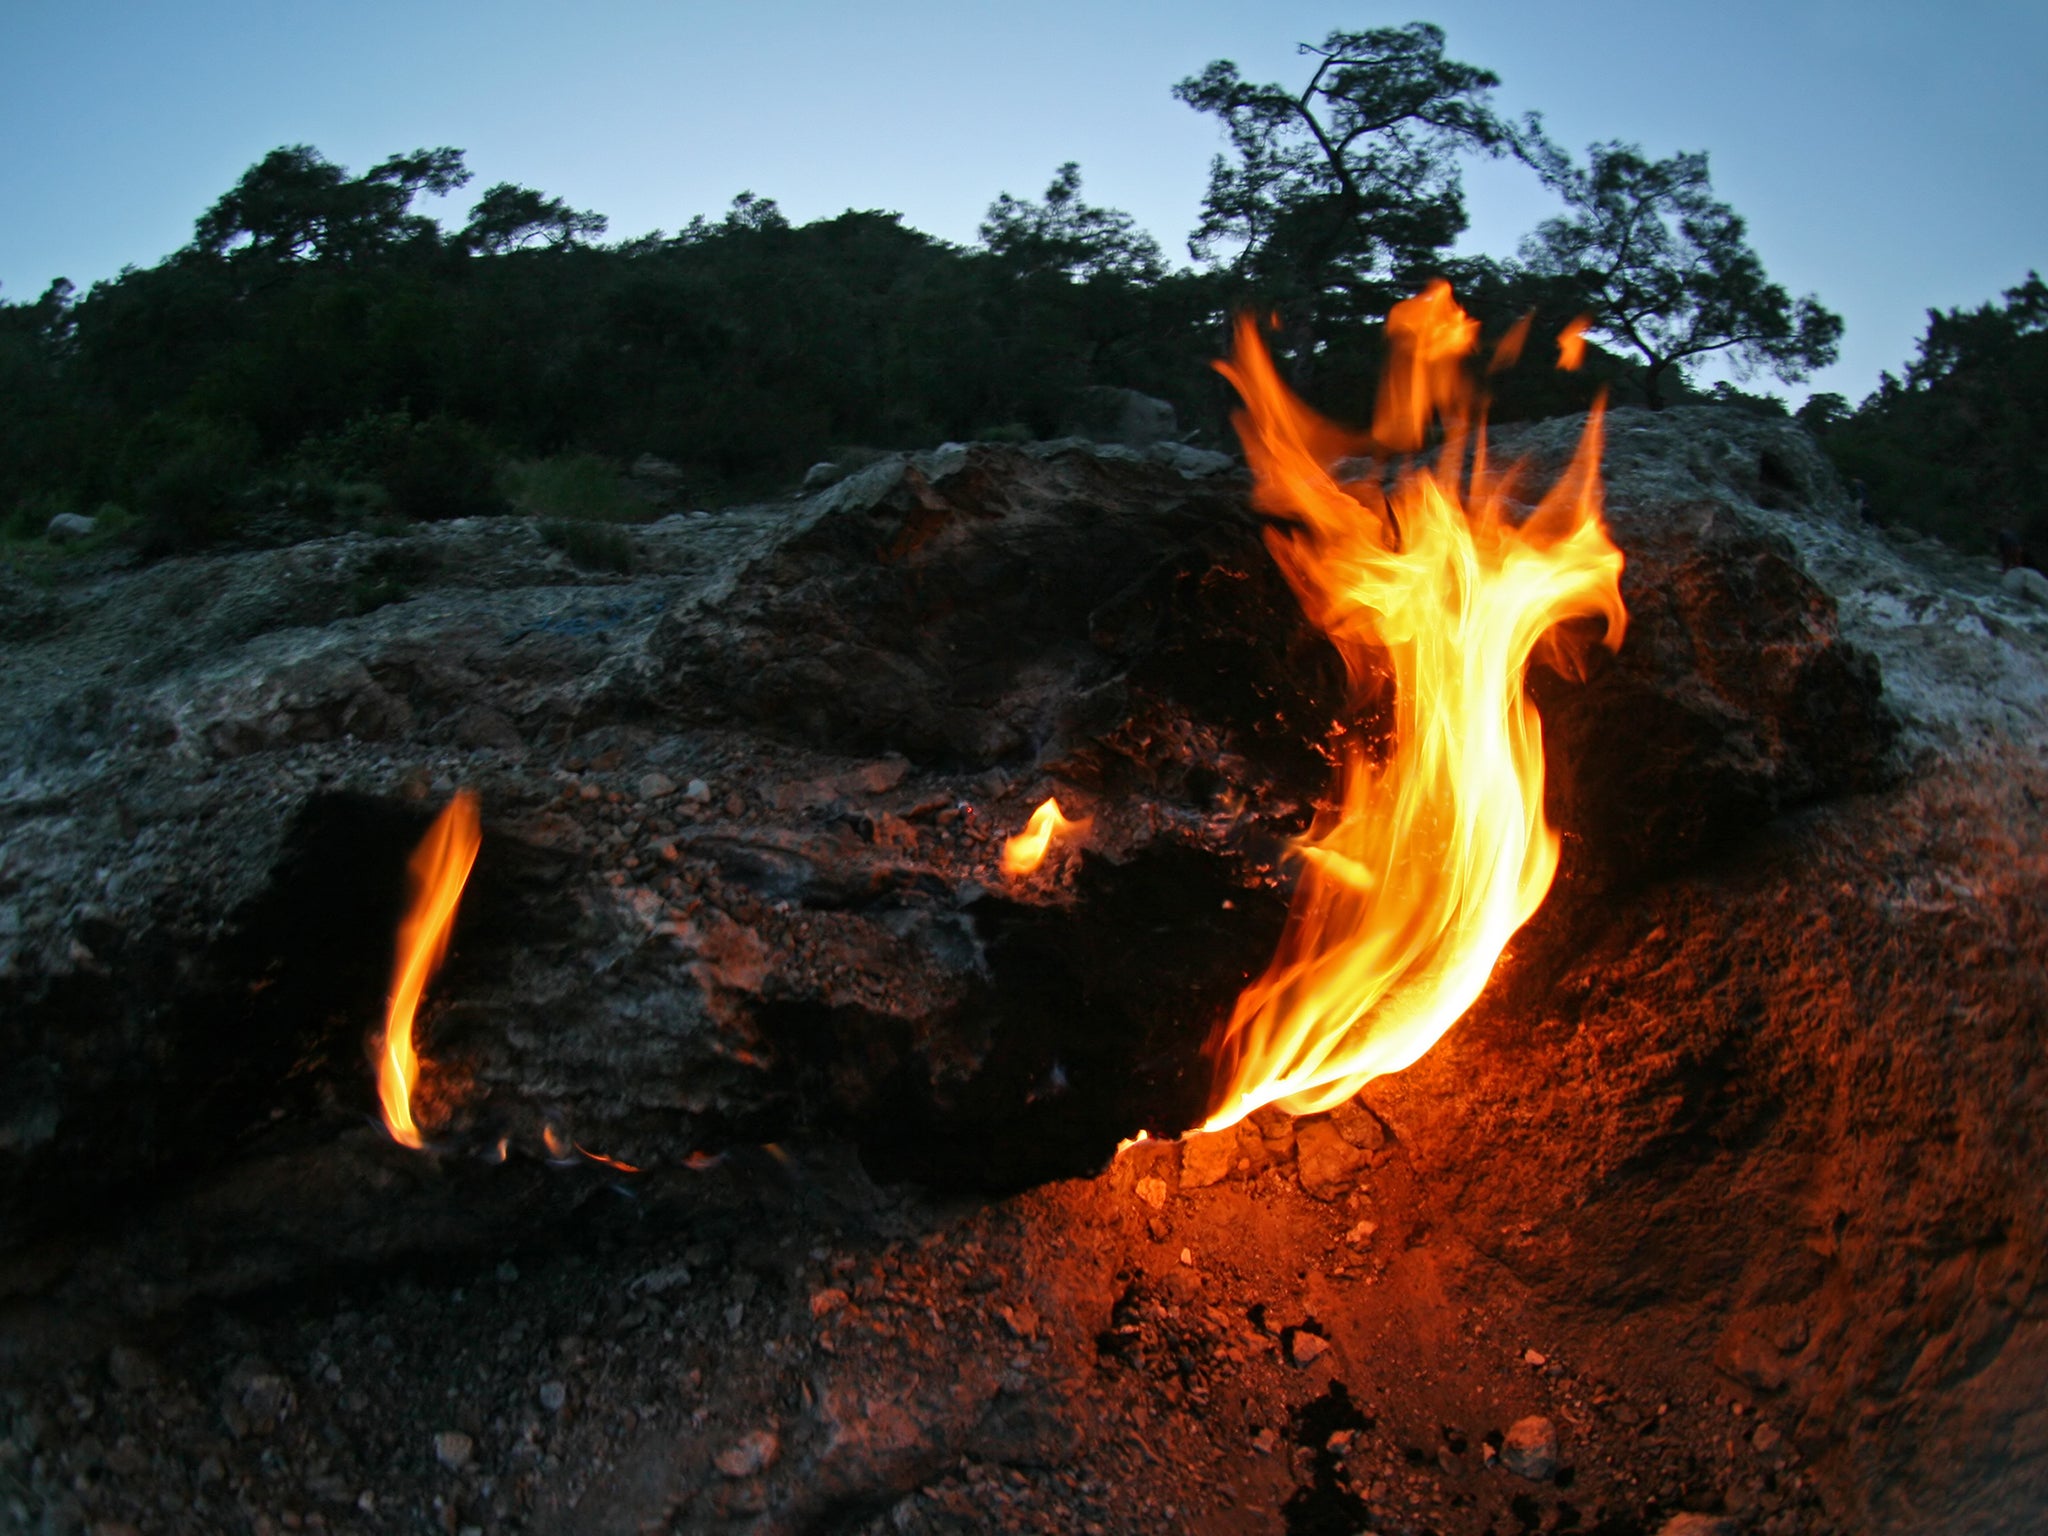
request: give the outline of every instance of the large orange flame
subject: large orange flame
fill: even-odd
[[[1526,666],[1545,632],[1565,619],[1604,618],[1606,645],[1619,646],[1626,619],[1618,584],[1623,562],[1603,523],[1598,472],[1603,416],[1596,404],[1567,473],[1524,521],[1511,520],[1511,473],[1490,472],[1468,364],[1479,331],[1441,282],[1395,307],[1386,322],[1390,353],[1371,438],[1380,455],[1418,450],[1434,417],[1445,433],[1432,467],[1410,461],[1389,485],[1333,479],[1331,461],[1358,444],[1296,400],[1281,382],[1251,320],[1239,321],[1233,359],[1217,365],[1244,399],[1236,424],[1256,480],[1255,504],[1278,519],[1265,540],[1310,617],[1332,638],[1361,700],[1392,688],[1392,739],[1378,758],[1354,749],[1342,765],[1333,797],[1295,847],[1304,867],[1278,952],[1211,1041],[1217,1072],[1207,1130],[1222,1129],[1269,1102],[1299,1115],[1335,1107],[1371,1079],[1417,1060],[1476,1000],[1509,938],[1540,906],[1557,868],[1560,842],[1544,817],[1541,723],[1523,688]]]
[[[444,956],[460,897],[480,846],[479,812],[475,794],[460,790],[428,830],[410,859],[410,905],[398,933],[397,959],[378,1061],[378,1085],[386,1127],[395,1141],[414,1149],[424,1141],[412,1115],[412,1097],[420,1066],[413,1039],[415,1016],[424,988]]]

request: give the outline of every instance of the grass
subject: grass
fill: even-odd
[[[648,502],[630,490],[615,466],[599,457],[585,453],[507,463],[501,472],[500,489],[516,512],[557,522],[601,525],[648,522],[656,514]]]

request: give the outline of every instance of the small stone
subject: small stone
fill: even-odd
[[[1760,1455],[1771,1456],[1779,1452],[1783,1445],[1785,1436],[1773,1426],[1762,1424],[1751,1435],[1751,1446]]]
[[[1179,1263],[1184,1266],[1192,1266],[1194,1261],[1191,1249],[1184,1246],[1179,1253]]]
[[[642,776],[638,781],[637,788],[641,800],[659,800],[675,792],[676,786],[668,776],[659,772],[651,772]]]
[[[1502,1464],[1511,1472],[1532,1481],[1548,1480],[1557,1469],[1558,1439],[1555,1424],[1547,1417],[1531,1416],[1517,1421],[1508,1428],[1500,1453]]]
[[[801,491],[807,494],[826,488],[843,478],[845,472],[836,462],[823,461],[810,465],[801,482]]]
[[[684,799],[701,804],[710,801],[711,791],[706,781],[701,778],[692,778],[684,788]]]
[[[1739,1526],[1737,1521],[1727,1517],[1688,1512],[1683,1512],[1673,1516],[1658,1528],[1657,1536],[1737,1536]]]
[[[742,1479],[758,1475],[773,1465],[779,1456],[780,1444],[777,1434],[766,1430],[755,1430],[717,1453],[712,1457],[718,1470],[728,1478]]]
[[[1348,1190],[1366,1165],[1366,1155],[1343,1138],[1337,1127],[1327,1120],[1317,1120],[1298,1125],[1296,1132],[1296,1152],[1299,1178],[1303,1191],[1321,1200],[1335,1200]]]
[[[1036,1336],[1042,1320],[1034,1307],[1028,1300],[1013,1306],[1001,1307],[1000,1314],[1007,1328],[1016,1338],[1028,1340]]]
[[[813,1318],[822,1318],[844,1307],[848,1300],[848,1292],[839,1288],[828,1288],[817,1291],[810,1297],[809,1304],[810,1313]]]
[[[1263,1427],[1252,1436],[1251,1443],[1254,1450],[1260,1455],[1270,1455],[1277,1446],[1278,1438],[1274,1430],[1269,1427]]]
[[[1292,1335],[1289,1346],[1290,1357],[1296,1366],[1306,1366],[1322,1356],[1330,1348],[1328,1340],[1317,1334],[1299,1329]]]
[[[1352,1247],[1363,1247],[1368,1243],[1377,1231],[1377,1224],[1369,1220],[1361,1220],[1348,1230],[1345,1236],[1345,1242]]]
[[[447,1430],[436,1433],[433,1438],[433,1445],[436,1458],[443,1467],[451,1471],[459,1471],[468,1466],[473,1459],[475,1448],[474,1438],[460,1431]]]
[[[542,1408],[549,1413],[559,1413],[566,1404],[567,1390],[565,1383],[557,1379],[543,1383],[538,1392],[538,1400]]]
[[[1237,1159],[1238,1151],[1234,1131],[1189,1135],[1181,1142],[1181,1183],[1184,1188],[1203,1188],[1215,1185],[1228,1177]]]
[[[1534,1368],[1540,1369],[1547,1364],[1547,1355],[1533,1348],[1529,1348],[1524,1351],[1522,1359],[1524,1363]]]
[[[116,1345],[110,1350],[107,1364],[109,1375],[117,1387],[125,1391],[140,1390],[153,1384],[157,1378],[156,1368],[152,1360],[140,1351],[126,1345]]]
[[[1346,1102],[1330,1112],[1329,1121],[1347,1143],[1359,1150],[1370,1153],[1382,1149],[1387,1143],[1387,1134],[1380,1120],[1355,1099]]]
[[[744,798],[736,791],[727,796],[723,808],[727,816],[736,818],[743,814],[746,808]]]
[[[1139,1198],[1155,1210],[1162,1210],[1167,1200],[1167,1187],[1164,1181],[1157,1177],[1149,1176],[1136,1180],[1135,1192]]]

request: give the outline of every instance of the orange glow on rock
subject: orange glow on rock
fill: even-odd
[[[415,1016],[426,985],[445,955],[459,900],[480,846],[480,819],[475,794],[460,790],[430,828],[414,852],[409,865],[410,901],[398,934],[397,959],[378,1059],[378,1086],[384,1121],[393,1139],[410,1148],[420,1148],[424,1141],[413,1115],[412,1099],[421,1067],[414,1039]]]
[[[1371,1079],[1416,1061],[1477,999],[1509,938],[1541,905],[1558,866],[1559,840],[1544,818],[1541,723],[1524,690],[1527,662],[1548,631],[1564,620],[1603,619],[1607,646],[1619,646],[1627,619],[1618,588],[1623,562],[1603,523],[1598,472],[1603,416],[1596,404],[1567,473],[1526,518],[1514,519],[1513,474],[1489,471],[1468,367],[1478,330],[1442,282],[1394,308],[1386,324],[1390,355],[1370,445],[1380,457],[1418,450],[1433,422],[1444,434],[1433,462],[1405,461],[1382,492],[1377,476],[1346,489],[1329,465],[1361,445],[1302,405],[1282,384],[1251,320],[1240,320],[1232,359],[1218,365],[1245,402],[1235,421],[1256,480],[1255,505],[1274,518],[1265,540],[1309,616],[1327,633],[1343,658],[1356,698],[1391,698],[1392,737],[1379,752],[1350,751],[1328,801],[1293,849],[1303,868],[1276,956],[1208,1043],[1217,1072],[1205,1131],[1223,1129],[1268,1102],[1300,1115],[1334,1108]]]
[[[1090,826],[1089,819],[1069,820],[1061,813],[1055,798],[1049,798],[1034,811],[1023,832],[1006,840],[1001,861],[1004,872],[1012,876],[1029,875],[1041,866],[1055,837],[1072,838],[1084,835]]]

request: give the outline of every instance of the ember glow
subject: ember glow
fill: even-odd
[[[1598,473],[1603,417],[1596,404],[1567,473],[1523,521],[1511,520],[1514,471],[1491,471],[1470,363],[1479,329],[1438,282],[1388,315],[1389,356],[1369,445],[1381,460],[1419,450],[1434,419],[1444,434],[1433,468],[1408,459],[1392,478],[1339,483],[1330,465],[1360,444],[1307,408],[1283,386],[1252,322],[1240,320],[1232,360],[1217,365],[1244,399],[1236,424],[1256,480],[1255,505],[1274,518],[1265,540],[1307,612],[1338,648],[1359,701],[1391,696],[1392,734],[1382,753],[1350,752],[1329,799],[1293,850],[1304,866],[1277,954],[1209,1043],[1217,1073],[1206,1130],[1223,1129],[1268,1102],[1300,1115],[1335,1107],[1368,1081],[1415,1062],[1476,1000],[1508,940],[1542,903],[1557,868],[1560,842],[1543,815],[1544,770],[1540,721],[1524,690],[1527,662],[1552,625],[1581,617],[1605,620],[1604,644],[1619,647],[1626,619],[1618,584],[1623,562],[1603,523]]]
[[[1006,840],[1001,861],[1004,872],[1012,876],[1029,875],[1041,866],[1055,837],[1077,837],[1086,833],[1090,823],[1087,819],[1072,821],[1062,815],[1055,798],[1049,798],[1034,811],[1023,832]]]
[[[480,846],[480,823],[476,797],[468,791],[459,791],[421,840],[409,864],[410,902],[398,933],[397,960],[378,1060],[379,1091],[385,1124],[394,1141],[418,1149],[424,1142],[412,1112],[412,1098],[420,1070],[414,1039],[415,1017],[425,986],[444,957],[459,900]]]

